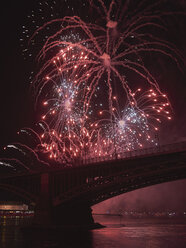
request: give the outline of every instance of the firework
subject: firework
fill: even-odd
[[[88,111],[88,107],[91,103],[93,97],[97,87],[106,88],[109,108],[111,115],[113,103],[112,98],[115,84],[121,90],[122,94],[126,94],[128,101],[136,103],[136,99],[132,93],[133,91],[128,80],[125,72],[130,71],[143,78],[147,85],[162,94],[157,82],[145,65],[143,58],[144,53],[154,52],[163,54],[171,58],[177,62],[175,54],[179,56],[177,50],[167,42],[149,32],[150,27],[158,30],[165,29],[161,21],[162,15],[158,15],[152,14],[153,8],[157,6],[156,2],[142,11],[139,7],[134,16],[128,16],[120,1],[110,1],[110,5],[107,7],[102,0],[98,0],[96,5],[95,1],[91,1],[91,6],[99,11],[103,20],[98,24],[94,21],[91,23],[84,22],[79,16],[67,16],[63,18],[51,20],[39,28],[30,39],[31,41],[40,32],[55,24],[60,27],[57,31],[49,36],[46,41],[38,56],[38,60],[43,60],[43,65],[38,73],[34,82],[36,86],[36,93],[38,97],[41,94],[43,89],[48,86],[56,75],[68,73],[68,77],[75,79],[74,81],[80,88],[85,83],[88,90],[85,94],[84,103],[84,112]]]
[[[158,11],[159,1],[147,5],[147,1],[139,1],[134,11],[129,1],[110,0],[106,3],[102,0],[83,1],[82,7],[87,6],[88,2],[93,15],[89,18],[74,14],[75,9],[72,9],[73,16],[55,17],[51,14],[49,21],[40,26],[36,25],[36,30],[32,36],[28,36],[28,30],[24,25],[24,32],[28,38],[31,45],[37,44],[41,33],[44,43],[37,56],[39,62],[41,66],[39,71],[32,81],[32,85],[36,98],[36,107],[42,105],[42,112],[39,132],[26,129],[27,134],[31,132],[37,141],[31,149],[37,160],[40,154],[44,155],[44,160],[49,158],[59,164],[72,165],[78,160],[106,156],[113,157],[113,155],[157,144],[153,133],[157,132],[164,117],[170,120],[171,107],[168,98],[161,90],[156,79],[146,65],[146,54],[155,53],[171,58],[179,66],[179,60],[181,56],[175,47],[160,36],[161,32],[165,30],[163,19],[163,12]],[[135,82],[142,82],[145,91],[135,90],[140,84]],[[42,3],[40,8],[42,13]],[[23,129],[21,133],[26,133]]]
[[[123,108],[118,104],[118,100],[116,96],[113,96],[114,103],[113,110],[113,115],[110,117],[108,111],[100,111],[99,114],[103,117],[96,122],[91,125],[95,128],[97,128],[96,135],[96,142],[91,144],[93,153],[92,157],[101,156],[115,156],[115,154],[121,154],[130,151],[158,145],[157,141],[155,137],[158,132],[161,123],[164,119],[171,120],[171,108],[169,103],[167,100],[166,95],[162,95],[153,89],[143,92],[140,88],[133,93],[136,98],[137,106],[132,102],[132,106],[128,101]]]
[[[31,169],[32,165],[36,166],[39,162],[38,168],[41,168],[41,164],[48,167],[57,165],[70,166],[81,163],[86,163],[91,159],[107,159],[111,160],[117,158],[123,157],[127,152],[148,147],[157,146],[158,144],[155,136],[163,119],[171,120],[171,110],[170,105],[165,95],[161,95],[153,89],[143,92],[140,88],[133,93],[136,98],[137,106],[128,102],[122,107],[119,105],[117,97],[113,96],[114,103],[112,115],[111,117],[108,110],[99,111],[100,118],[94,121],[92,120],[83,122],[82,126],[77,122],[68,122],[68,118],[65,118],[69,111],[69,104],[67,104],[67,110],[63,105],[66,98],[63,99],[62,109],[56,111],[65,111],[62,122],[59,121],[59,127],[55,129],[50,128],[48,124],[44,121],[39,123],[40,128],[37,132],[29,128],[22,129],[18,134],[22,136],[30,136],[32,140],[29,145],[24,145],[19,143],[8,145],[6,149],[13,149],[21,154],[22,159],[17,160],[22,167]],[[58,102],[61,101],[62,94],[57,94],[58,98],[52,104],[51,111],[53,111],[53,106],[58,109]],[[72,116],[75,114],[72,111]]]
[[[42,141],[42,145],[46,151],[50,151],[50,158],[69,160],[77,156],[81,157],[83,152],[86,156],[100,156],[112,153],[113,149],[118,152],[136,149],[145,145],[146,141],[155,142],[149,133],[158,129],[154,124],[154,120],[161,122],[160,118],[157,117],[163,108],[160,98],[165,98],[165,104],[171,105],[167,98],[161,91],[156,80],[150,72],[145,66],[142,53],[157,52],[173,58],[173,54],[178,54],[176,50],[170,44],[148,32],[150,26],[159,29],[164,29],[162,22],[157,21],[162,17],[152,14],[152,9],[158,5],[156,4],[147,7],[142,12],[140,5],[134,16],[130,16],[126,15],[127,8],[121,8],[121,2],[112,0],[108,6],[101,0],[96,1],[91,1],[91,7],[98,10],[102,17],[102,21],[94,22],[86,22],[78,16],[66,16],[62,18],[52,20],[39,27],[30,40],[33,40],[38,33],[55,25],[59,27],[56,32],[48,36],[45,43],[38,56],[38,59],[43,62],[41,69],[35,78],[34,83],[37,99],[42,98],[45,92],[52,91],[54,96],[48,100],[43,100],[48,112],[41,117],[47,124],[42,137],[46,142]],[[148,99],[144,100],[147,97],[143,95],[137,100],[136,95],[129,83],[125,71],[131,71],[140,77],[143,78],[150,90],[149,95],[155,101],[151,109]],[[115,103],[113,96],[116,91],[120,91],[120,97],[126,96],[128,102],[126,107],[121,111],[123,103],[119,100]],[[102,115],[95,114],[95,108],[98,113],[103,111],[108,113],[107,117],[108,127],[99,127],[99,123],[104,123],[105,119]],[[106,99],[96,108],[97,101],[96,96]],[[99,88],[102,93],[97,93]]]

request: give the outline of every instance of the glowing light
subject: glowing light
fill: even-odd
[[[150,4],[141,12],[141,6],[137,4],[134,11],[127,15],[117,0],[106,4],[101,0],[86,1],[95,10],[100,14],[100,20],[92,20],[88,23],[79,16],[70,15],[48,21],[37,29],[30,39],[31,44],[41,34],[46,34],[46,38],[38,56],[41,67],[33,81],[37,102],[42,102],[43,107],[42,124],[42,133],[39,137],[40,143],[35,150],[45,154],[50,158],[62,164],[72,165],[74,159],[107,155],[111,156],[115,152],[129,151],[154,144],[153,133],[158,130],[160,124],[165,116],[169,121],[171,117],[170,104],[166,95],[162,93],[157,81],[145,65],[143,54],[153,51],[167,56],[174,59],[173,53],[177,55],[177,50],[167,42],[153,34],[154,27],[160,30],[164,27],[159,20],[161,18]],[[147,91],[143,92],[139,84],[142,80]],[[133,77],[128,76],[132,71]],[[131,82],[131,78],[137,80]]]
[[[119,126],[123,128],[125,124],[125,121],[124,120],[120,120],[119,122]]]

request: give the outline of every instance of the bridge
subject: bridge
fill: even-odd
[[[186,142],[185,142],[132,151],[105,157],[100,157],[83,160],[79,160],[75,161],[74,166],[60,169],[48,169],[36,172],[12,175],[1,175],[0,180],[0,189],[6,190],[18,195],[25,201],[34,206],[35,212],[34,221],[35,225],[79,225],[80,222],[83,225],[93,225],[94,223],[91,212],[91,206],[110,198],[133,190],[165,182],[186,178]]]

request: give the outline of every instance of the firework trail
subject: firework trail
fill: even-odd
[[[35,137],[35,144],[33,147],[33,152],[38,161],[40,154],[44,154],[43,159],[47,161],[50,159],[58,164],[65,166],[71,166],[81,160],[88,160],[92,158],[105,157],[112,159],[117,155],[117,158],[126,151],[130,151],[147,147],[158,146],[157,140],[155,140],[155,134],[158,130],[162,120],[165,119],[171,120],[170,109],[170,105],[165,95],[162,95],[152,89],[145,92],[139,89],[132,94],[136,97],[137,107],[133,104],[133,107],[128,101],[123,108],[118,105],[117,97],[113,95],[114,104],[112,117],[108,110],[101,110],[98,115],[102,116],[99,120],[91,121],[87,126],[90,128],[85,129],[86,122],[77,129],[77,125],[73,123],[67,123],[66,128],[69,124],[69,129],[63,129],[63,134],[59,133],[54,129],[50,128],[48,124],[44,121],[40,122],[39,125],[42,131],[40,137],[37,132],[36,132],[31,129],[22,129],[20,133],[21,134],[31,135],[31,137]],[[22,153],[25,152],[21,150]]]
[[[115,84],[127,97],[129,102],[137,103],[132,93],[133,91],[126,77],[125,71],[132,71],[147,82],[147,87],[151,87],[163,95],[156,80],[144,64],[142,55],[145,53],[156,52],[170,57],[177,62],[176,58],[179,54],[176,49],[167,42],[148,32],[150,28],[165,29],[161,15],[155,14],[151,12],[157,3],[150,5],[143,10],[136,11],[135,15],[129,17],[126,15],[125,8],[121,8],[123,2],[117,1],[110,1],[110,5],[107,7],[102,0],[91,1],[91,6],[100,12],[103,20],[100,24],[92,23],[88,23],[84,21],[78,16],[65,16],[64,18],[51,20],[42,26],[38,28],[30,40],[34,39],[37,34],[55,24],[58,24],[60,27],[56,32],[48,37],[37,58],[43,61],[44,63],[36,77],[34,84],[35,84],[37,97],[39,97],[45,87],[50,87],[54,77],[68,73],[68,78],[72,78],[79,88],[85,83],[87,88],[84,100],[84,111],[87,112],[95,91],[98,86],[107,88],[107,95],[110,113],[112,113],[112,107],[113,103],[112,98]]]
[[[152,89],[145,92],[140,92],[143,90],[139,89],[132,94],[136,97],[137,106],[136,108],[135,104],[131,105],[128,101],[123,108],[118,104],[117,97],[113,95],[113,100],[115,101],[113,109],[113,114],[110,118],[108,111],[100,111],[99,114],[103,117],[91,125],[96,130],[96,142],[92,143],[91,146],[90,156],[94,157],[99,156],[105,156],[109,155],[112,156],[117,153],[118,154],[127,151],[135,150],[151,146],[158,145],[157,140],[155,140],[155,135],[158,131],[161,123],[163,119],[172,120],[171,113],[170,105],[167,100],[166,95],[161,95],[156,91]]]
[[[161,90],[156,79],[146,65],[146,54],[155,53],[165,56],[173,60],[180,67],[179,61],[183,58],[175,47],[159,35],[166,30],[163,19],[164,13],[158,10],[161,1],[155,1],[149,5],[146,1],[139,1],[134,9],[133,1],[126,1],[112,0],[108,1],[98,0],[84,1],[82,5],[89,3],[90,11],[96,14],[89,18],[76,15],[54,18],[52,14],[49,21],[40,26],[36,25],[36,30],[30,38],[28,31],[24,25],[24,32],[28,38],[31,45],[35,44],[41,34],[45,36],[43,45],[37,56],[40,66],[40,70],[31,82],[36,98],[36,106],[41,105],[43,113],[41,117],[39,134],[31,129],[25,132],[34,134],[38,142],[32,150],[38,160],[40,153],[60,164],[67,165],[72,165],[76,159],[105,156],[141,148],[150,144],[158,145],[153,137],[164,117],[171,120],[171,106],[167,97]],[[135,90],[138,86],[138,81],[142,83],[145,91]],[[42,13],[42,3],[39,9]],[[132,72],[133,77],[129,76]]]

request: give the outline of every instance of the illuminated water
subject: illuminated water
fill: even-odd
[[[168,219],[164,220],[160,219],[121,219],[118,217],[113,217],[95,216],[96,220],[107,225],[107,228],[95,230],[88,232],[70,231],[65,233],[53,231],[48,232],[34,231],[25,231],[20,229],[23,223],[28,221],[25,219],[14,219],[0,218],[0,248],[49,248],[47,247],[62,248],[186,248],[186,220],[178,220]]]

